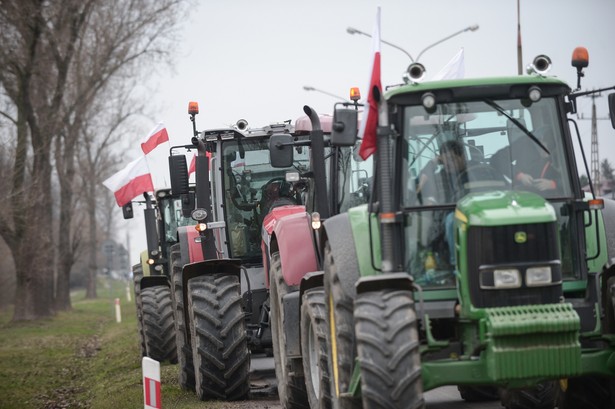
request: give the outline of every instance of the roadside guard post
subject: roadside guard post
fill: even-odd
[[[143,357],[142,362],[143,382],[144,404],[144,409],[161,409],[161,394],[160,371],[160,364],[159,362],[148,357]]]
[[[115,298],[115,311],[116,321],[117,323],[121,323],[121,313],[120,300],[119,298]]]

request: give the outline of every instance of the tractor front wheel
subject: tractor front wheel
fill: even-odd
[[[356,356],[355,333],[354,329],[353,308],[354,294],[347,294],[343,289],[341,280],[329,242],[325,243],[324,262],[325,275],[324,279],[326,312],[328,321],[327,335],[328,355],[327,360],[331,380],[330,385],[332,405],[336,409],[358,409],[362,408],[361,400],[356,397],[342,394],[348,392],[352,376],[354,360]]]
[[[272,254],[271,258],[270,279],[270,319],[273,353],[274,357],[276,377],[278,382],[278,395],[283,408],[288,408],[309,409],[307,395],[301,360],[297,359],[292,360],[287,357],[286,348],[286,338],[283,325],[284,319],[284,310],[282,307],[282,299],[290,290],[284,281],[281,269],[281,260],[279,252]]]
[[[328,370],[326,337],[327,327],[324,292],[323,288],[315,288],[304,292],[301,307],[301,345],[303,365],[303,369],[308,397],[311,409],[331,409],[330,379]]]
[[[188,282],[188,305],[190,317],[190,327],[195,373],[195,389],[200,399],[239,400],[248,399],[250,390],[249,385],[250,353],[248,348],[245,319],[240,292],[240,284],[238,276],[215,274],[192,278]]]
[[[185,322],[185,313],[183,296],[184,292],[183,290],[181,256],[180,243],[172,245],[170,251],[172,270],[172,283],[174,300],[176,343],[179,367],[179,383],[181,389],[195,391],[195,376],[192,349],[188,338],[188,334]]]
[[[140,291],[140,282],[143,276],[143,270],[141,264],[137,264],[132,267],[133,276],[134,294],[136,310],[137,318],[137,327],[139,338],[140,344],[140,348],[141,356],[143,357],[147,355],[144,332],[143,329],[142,303]]]
[[[396,290],[388,289],[357,294],[355,305],[354,320],[355,318],[358,359],[361,369],[361,389],[364,408],[421,409],[425,407],[422,388],[420,355],[416,316],[411,292],[406,290]]]
[[[142,289],[140,293],[142,304],[143,330],[147,356],[160,362],[167,361],[171,363],[177,363],[177,353],[175,339],[175,329],[174,318],[170,288],[165,285],[159,285]]]

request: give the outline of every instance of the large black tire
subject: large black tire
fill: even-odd
[[[175,339],[175,328],[171,292],[169,287],[165,285],[159,285],[157,286],[148,287],[140,291],[142,303],[143,327],[145,342],[147,356],[160,362],[167,361],[171,363],[177,363],[177,353]]]
[[[143,270],[141,264],[137,264],[132,266],[133,276],[134,296],[136,309],[137,319],[137,327],[139,338],[141,356],[143,357],[147,355],[145,343],[145,338],[143,329],[142,304],[140,292],[140,282],[143,275]]]
[[[421,375],[421,365],[416,315],[411,292],[406,290],[393,290],[389,289],[358,294],[355,303],[355,318],[358,359],[361,367],[361,385],[363,408],[372,409],[378,408],[387,409],[421,409],[425,407],[423,395]]]
[[[340,395],[348,390],[352,374],[354,359],[356,355],[354,324],[354,298],[354,294],[346,294],[343,289],[330,246],[328,241],[325,245],[324,266],[325,275],[324,279],[326,312],[328,319],[327,337],[329,374],[331,374],[330,390],[333,409],[362,409],[361,399]]]
[[[179,384],[182,389],[190,391],[195,391],[195,376],[192,349],[185,324],[182,275],[181,253],[180,244],[178,243],[171,246],[170,250],[172,277],[172,284],[175,318],[175,326],[176,344],[179,367]]]
[[[242,308],[239,280],[237,276],[216,274],[192,278],[188,283],[188,309],[189,307],[191,341],[195,372],[195,387],[198,397],[202,400],[212,399],[227,400],[243,400],[249,397],[250,387],[249,382],[250,352],[248,347],[244,312]]]
[[[304,376],[310,409],[328,409],[332,408],[330,388],[330,378],[328,370],[326,337],[327,327],[324,292],[324,288],[315,288],[305,292],[302,297],[301,312],[301,346]]]
[[[284,311],[281,307],[281,300],[290,290],[283,279],[281,271],[281,261],[279,252],[272,253],[270,264],[270,321],[275,369],[278,386],[278,394],[282,408],[287,409],[309,409],[308,400],[303,372],[302,359],[287,359],[286,349],[286,337],[283,329],[284,315]]]
[[[539,384],[533,388],[523,389],[512,389],[514,390],[502,389],[500,392],[502,404],[506,409],[552,409],[556,407],[559,393],[559,387],[557,382],[553,381],[548,381]],[[577,407],[581,408],[582,406]]]
[[[460,393],[461,398],[467,402],[478,402],[493,401],[500,400],[500,397],[498,389],[496,386],[468,386],[464,385],[462,386],[458,386],[458,390]]]
[[[575,409],[579,408],[588,409],[596,409],[615,408],[615,400],[612,393],[615,389],[615,380],[604,377],[592,376],[587,376],[578,378],[571,378],[567,380],[567,385],[565,390],[561,390],[560,398],[558,405],[558,409]]]

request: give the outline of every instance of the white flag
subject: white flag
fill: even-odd
[[[462,47],[459,52],[431,79],[433,81],[451,79],[459,79],[464,78],[465,73],[464,62],[464,50]]]

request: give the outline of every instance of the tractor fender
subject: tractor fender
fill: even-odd
[[[142,276],[140,283],[140,287],[141,291],[146,288],[151,287],[164,285],[170,288],[170,283],[168,277],[164,275],[157,275],[153,276]]]
[[[309,272],[317,270],[317,258],[314,239],[314,232],[311,226],[311,217],[305,212],[288,215],[279,219],[274,229],[272,238],[275,242],[280,255],[282,267],[282,275],[286,284],[291,287],[295,287],[299,285],[303,276]]]
[[[288,216],[295,214],[305,213],[305,206],[291,205],[286,205],[273,208],[266,216],[263,221],[261,232],[262,239],[261,244],[261,248],[263,259],[263,264],[265,271],[265,277],[266,287],[269,288],[269,281],[270,255],[277,251],[283,252],[278,245],[278,233],[276,233],[276,227],[280,221]]]
[[[190,279],[204,275],[217,274],[221,274],[236,275],[241,282],[241,269],[242,267],[240,259],[214,259],[195,262],[184,265],[182,271],[182,281],[184,309],[184,318],[186,334],[185,333],[186,339],[190,339],[190,335],[189,331],[190,325],[190,321],[188,303],[188,283]]]
[[[301,280],[299,290],[289,292],[282,298],[281,303],[285,312],[285,318],[283,324],[283,330],[285,335],[286,353],[289,358],[301,358],[301,327],[300,323],[301,317],[301,306],[303,293],[309,289],[323,286],[324,271],[316,271],[305,274]]]
[[[142,269],[143,276],[149,276],[151,275],[150,266],[147,262],[149,257],[148,255],[148,251],[147,250],[143,250],[140,254],[140,262]]]
[[[344,273],[339,275],[341,282],[343,291],[350,297],[354,299],[356,295],[356,289],[355,285],[360,277],[359,268],[355,242],[349,218],[347,213],[342,213],[326,220],[321,228],[321,238],[320,242],[323,247],[319,250],[324,256],[324,246],[328,241],[337,267],[337,268]]]
[[[313,271],[305,274],[301,280],[299,289],[300,293],[300,299],[302,299],[303,293],[313,288],[322,287],[324,286],[324,271]]]
[[[203,261],[203,253],[201,243],[201,238],[198,231],[192,226],[179,226],[177,232],[180,244],[182,265],[196,262]]]
[[[408,274],[404,272],[397,273],[389,273],[360,277],[356,284],[356,290],[358,294],[373,291],[378,291],[390,289],[395,289],[406,290],[412,292],[413,290],[412,280]]]
[[[615,264],[615,201],[608,199],[604,199],[604,208],[602,211],[604,226],[605,233],[606,237],[606,247],[608,259],[608,266],[611,266]]]

